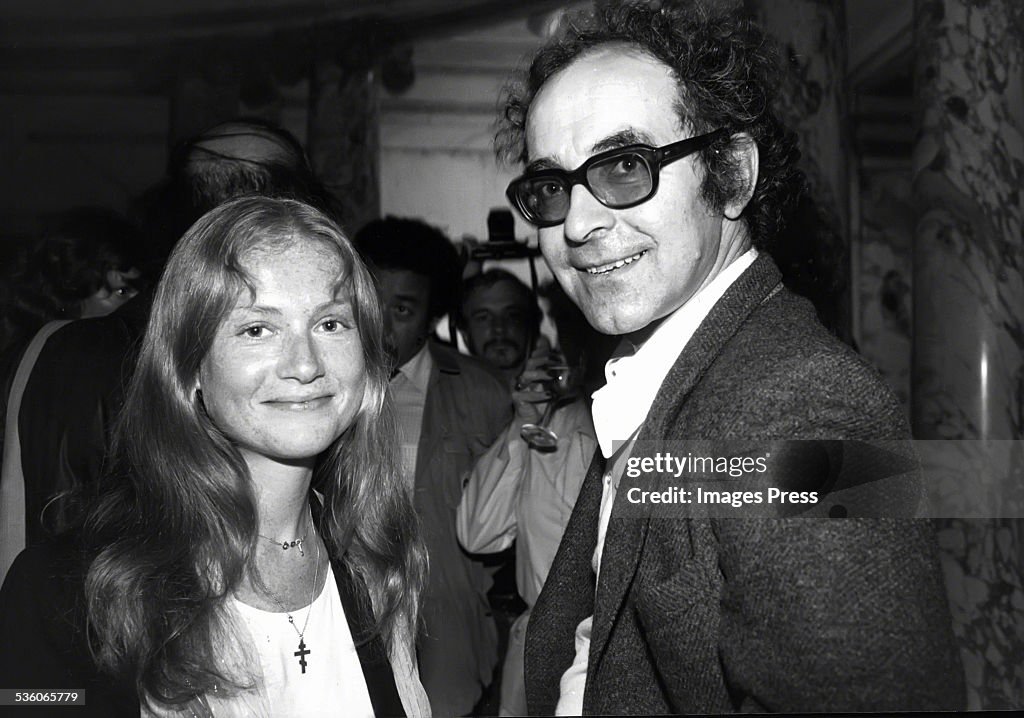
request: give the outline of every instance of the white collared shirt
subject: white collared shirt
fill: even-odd
[[[410,488],[414,485],[416,464],[426,398],[433,361],[427,346],[422,349],[398,369],[398,373],[389,381],[399,430],[402,476]]]
[[[621,443],[635,440],[666,376],[700,325],[729,288],[758,256],[756,249],[750,248],[719,273],[711,282],[665,319],[632,355],[614,357],[605,364],[606,384],[593,394],[593,419],[599,445],[605,458],[609,459]],[[586,682],[593,615],[589,616],[577,626],[575,641],[576,655],[572,664],[561,677],[556,716],[581,715]],[[602,553],[618,485],[626,461],[632,449],[630,444],[608,466],[603,479],[597,542],[591,564],[599,581]]]
[[[614,442],[626,441],[642,424],[667,374],[699,326],[728,289],[757,257],[757,251],[751,248],[722,270],[710,283],[664,320],[643,345],[631,355],[614,357],[605,364],[606,384],[594,393],[592,409],[596,433],[603,455],[607,460],[614,452]]]

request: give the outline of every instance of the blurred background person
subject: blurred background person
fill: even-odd
[[[23,249],[0,282],[0,418],[0,554],[0,581],[16,554],[25,544],[26,504],[21,455],[21,433],[18,426],[25,389],[39,353],[51,335],[72,319],[106,316],[137,295],[142,282],[138,259],[141,235],[135,226],[114,211],[98,208],[81,208],[61,214],[38,242]]]
[[[457,535],[464,548],[472,553],[495,554],[515,546],[515,582],[526,608],[511,625],[500,679],[499,716],[527,715],[524,673],[525,636],[531,609],[539,596],[597,445],[588,399],[580,397],[557,405],[548,418],[547,426],[557,437],[557,444],[544,450],[531,447],[520,435],[523,425],[540,423],[549,403],[559,399],[550,392],[550,365],[565,360],[552,349],[547,339],[540,335],[533,351],[514,380],[512,398],[515,414],[504,432],[477,462],[466,481],[457,513]],[[518,312],[530,314],[526,299],[535,307],[537,303],[528,289],[521,297]],[[467,288],[467,301],[473,294]]]
[[[461,549],[455,532],[455,514],[461,495],[464,476],[507,424],[512,411],[506,384],[485,364],[431,338],[436,322],[445,314],[456,310],[460,268],[455,250],[443,232],[420,221],[390,217],[368,223],[356,236],[355,244],[376,278],[383,304],[386,339],[395,369],[390,384],[399,424],[403,471],[407,484],[415,490],[415,507],[421,521],[430,562],[429,578],[422,605],[424,629],[417,643],[420,671],[435,716],[469,715],[492,678],[498,657],[496,626],[488,610],[487,593],[492,581],[484,565]]]
[[[344,708],[346,715],[427,715],[430,709],[416,673],[413,636],[426,561],[410,499],[398,472],[380,310],[372,280],[338,226],[319,211],[295,201],[252,197],[235,200],[204,215],[177,245],[161,281],[114,439],[115,465],[98,488],[98,495],[78,533],[27,549],[13,566],[0,594],[0,678],[7,687],[77,686],[85,688],[92,715],[171,715],[300,716]]]
[[[104,316],[115,310],[137,294],[142,279],[138,259],[142,242],[140,230],[116,212],[101,208],[79,208],[61,214],[38,242],[27,246],[14,259],[1,282],[3,316],[0,343],[0,350],[27,340],[47,321]]]
[[[525,360],[539,334],[543,314],[531,290],[517,277],[504,269],[489,269],[466,280],[463,285],[461,307],[457,315],[457,326],[471,354],[487,362],[504,375],[511,386],[522,371]]]

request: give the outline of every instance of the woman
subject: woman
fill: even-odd
[[[162,278],[113,445],[116,462],[75,543],[25,551],[13,566],[0,596],[0,681],[19,687],[86,686],[89,705],[102,702],[103,712],[149,716],[216,715],[426,714],[429,708],[416,674],[412,646],[425,562],[408,490],[397,476],[379,307],[371,280],[339,228],[316,210],[295,201],[244,197],[206,213],[177,244]],[[88,568],[73,571],[81,554]]]

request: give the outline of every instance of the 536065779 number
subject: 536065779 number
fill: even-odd
[[[85,691],[72,689],[57,689],[45,690],[33,689],[29,690],[13,689],[0,689],[0,706],[37,705],[85,705]]]

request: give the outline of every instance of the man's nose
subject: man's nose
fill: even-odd
[[[492,316],[490,319],[490,329],[492,334],[496,336],[503,337],[507,332],[507,320],[501,316]]]
[[[324,375],[323,364],[320,352],[313,339],[307,332],[286,338],[286,344],[280,367],[280,372],[283,378],[294,378],[303,383],[309,383]]]
[[[599,202],[582,183],[572,187],[570,195],[570,203],[563,230],[566,238],[573,242],[582,243],[590,239],[594,231],[609,228],[614,224],[615,219],[613,211]]]

